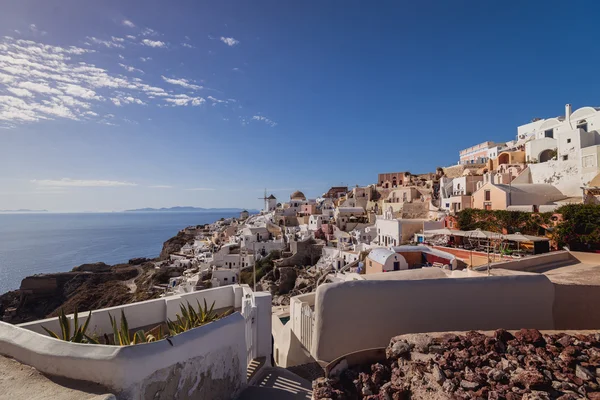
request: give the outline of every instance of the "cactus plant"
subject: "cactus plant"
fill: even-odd
[[[85,323],[81,326],[79,326],[78,315],[77,309],[75,309],[74,316],[74,324],[72,333],[71,331],[71,325],[69,319],[65,314],[63,309],[61,309],[58,318],[61,330],[61,336],[43,326],[41,327],[52,337],[61,340],[77,343],[88,343],[99,344],[98,340],[93,337],[87,335],[86,331],[87,331],[93,313],[90,311]]]
[[[215,302],[213,302],[210,308],[207,305],[206,300],[204,300],[204,307],[197,300],[198,310],[197,312],[194,307],[187,302],[187,305],[180,304],[180,309],[181,313],[178,313],[175,320],[167,320],[167,326],[171,335],[175,335],[186,331],[206,324],[219,319],[232,313],[234,309],[230,309],[221,314],[214,312],[214,308]]]
[[[143,343],[148,343],[163,339],[162,326],[157,328],[155,333],[145,331],[140,329],[131,335],[128,322],[123,310],[121,310],[121,317],[120,324],[118,324],[116,319],[109,313],[110,320],[113,331],[113,339],[111,342],[106,334],[105,337],[105,344],[124,346],[133,345]]]

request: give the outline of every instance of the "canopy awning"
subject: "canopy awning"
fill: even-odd
[[[466,238],[487,239],[502,239],[503,235],[499,233],[488,231],[477,229],[476,230],[466,231],[463,236],[468,237]]]
[[[518,232],[514,234],[503,235],[506,240],[518,242],[530,242],[549,241],[549,239],[544,237],[533,236],[529,235],[524,235]]]
[[[456,230],[452,230],[447,228],[442,228],[440,229],[426,230],[422,233],[427,236],[444,235],[460,235],[463,231]]]

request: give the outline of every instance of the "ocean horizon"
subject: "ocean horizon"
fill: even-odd
[[[165,241],[176,235],[178,231],[188,226],[210,223],[220,219],[238,216],[238,212],[105,212],[65,213],[43,212],[0,213],[0,294],[20,288],[21,279],[36,274],[70,271],[74,267],[85,263],[102,262],[109,264],[123,263],[133,258],[140,257],[154,258],[158,256]]]

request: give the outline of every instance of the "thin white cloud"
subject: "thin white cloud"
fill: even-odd
[[[239,42],[239,41],[232,37],[220,37],[220,40],[229,46],[234,46],[240,43]]]
[[[199,106],[204,103],[205,103],[205,99],[201,97],[193,97],[186,95],[177,95],[173,98],[169,98],[165,99],[166,102],[171,103],[172,106],[185,106],[190,105],[195,106]]]
[[[32,92],[26,89],[20,88],[8,88],[7,90],[16,95],[20,97],[33,97],[34,95]]]
[[[152,60],[152,58],[150,57],[140,57],[140,59],[142,62],[146,62]]]
[[[182,46],[188,48],[196,48],[190,44],[186,43],[181,43]]]
[[[232,99],[224,100],[216,98],[212,96],[207,96],[207,100],[209,100],[211,101],[213,106],[215,106],[218,104],[227,104],[232,100],[233,100],[234,103],[236,101]]]
[[[136,26],[132,21],[125,19],[122,21],[122,25],[131,28],[135,28]]]
[[[196,85],[185,79],[182,79],[168,78],[164,76],[161,76],[164,81],[173,85],[176,85],[181,86],[188,89],[197,90],[203,89],[203,87],[198,85]]]
[[[123,39],[112,37],[112,41],[104,40],[94,37],[87,37],[86,39],[90,42],[96,44],[105,46],[107,48],[122,48],[126,47],[123,44],[119,43],[119,39]],[[117,39],[116,41],[113,39]]]
[[[136,67],[126,65],[121,63],[119,63],[119,67],[120,66],[129,72],[138,72],[144,74],[144,71],[140,69],[134,68]]]
[[[141,33],[142,36],[157,36],[158,34],[158,32],[150,28],[144,28]]]
[[[185,190],[192,191],[213,191],[217,189],[211,188],[204,188],[201,187],[197,188],[190,188]]]
[[[63,178],[58,180],[36,180],[38,179],[31,180],[31,183],[42,186],[57,187],[115,187],[136,186],[138,184],[124,181],[100,180],[78,180],[67,178]]]
[[[152,186],[148,186],[151,188],[166,189],[173,188],[173,186],[169,185],[154,185]]]
[[[123,38],[112,36],[111,37],[112,41],[115,42],[121,43],[125,41],[125,39]]]
[[[44,83],[25,82],[21,82],[17,85],[22,88],[28,89],[28,90],[44,94],[59,94],[57,95],[63,94],[63,92]]]
[[[81,57],[97,50],[68,46],[63,47],[48,45],[37,41],[0,37],[0,129],[12,129],[18,124],[60,119],[66,119],[101,123],[107,125],[112,125],[123,121],[122,117],[116,119],[109,116],[107,107],[131,105],[186,106],[200,106],[206,102],[205,98],[188,93],[204,88],[195,82],[184,78],[162,78],[166,87],[152,85],[137,76],[133,77],[85,62]],[[142,72],[134,67],[120,63],[116,58],[113,68],[124,69],[130,72]],[[215,98],[210,98],[212,105],[221,101]],[[148,61],[151,57],[140,57],[141,61]]]
[[[44,36],[48,33],[47,32],[42,30],[39,30],[35,24],[30,24],[29,27],[30,32],[33,34]]]
[[[137,40],[137,37],[133,35],[126,35],[126,38],[132,40]]]
[[[163,48],[167,46],[168,45],[164,42],[160,41],[156,41],[148,39],[143,39],[142,42],[143,45],[156,48]]]
[[[278,123],[266,117],[258,115],[256,115],[252,117],[252,120],[259,121],[261,121],[272,127],[275,127],[277,124]]]

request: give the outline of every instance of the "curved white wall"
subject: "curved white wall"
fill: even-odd
[[[55,339],[23,328],[0,322],[0,353],[32,366],[43,373],[99,383],[124,398],[153,399],[158,392],[162,392],[159,398],[175,398],[189,396],[188,392],[193,393],[201,398],[222,399],[230,398],[246,384],[246,364],[245,323],[241,314],[236,313],[217,321],[172,337],[172,347],[166,340],[126,347],[70,343]]]
[[[322,285],[318,288],[315,303],[315,327],[311,354],[318,360],[329,362],[347,353],[369,348],[387,346],[390,338],[398,334],[443,331],[479,330],[535,328],[540,329],[553,329],[553,309],[554,287],[545,275],[520,275],[515,276],[496,276],[476,278],[379,281],[355,281]]]

